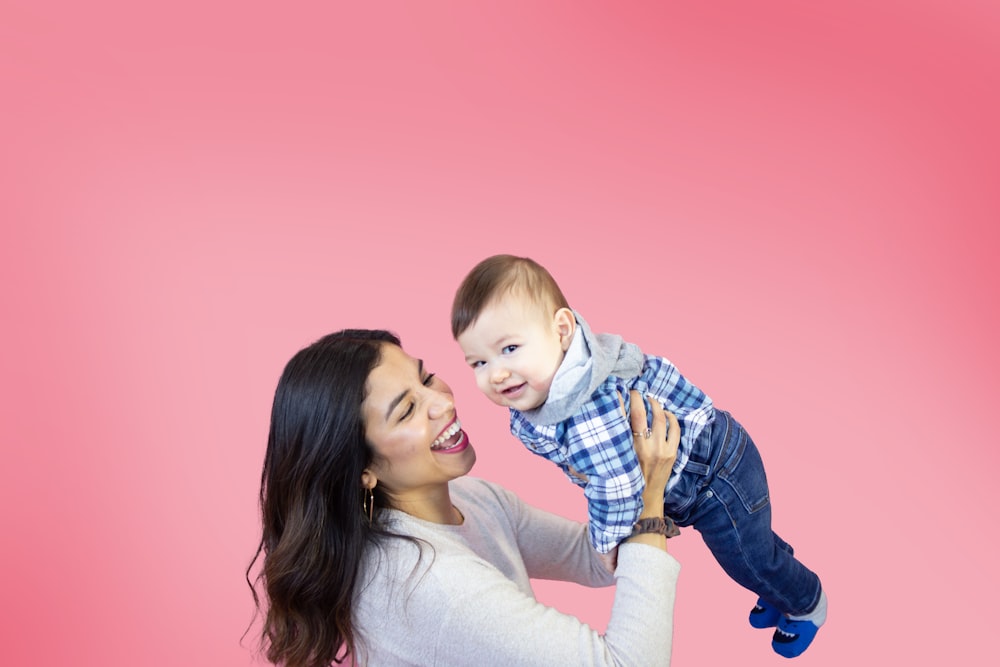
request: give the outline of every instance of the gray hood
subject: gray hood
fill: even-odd
[[[581,336],[585,354],[591,359],[590,372],[580,377],[570,390],[558,397],[551,397],[540,407],[522,413],[529,422],[536,426],[557,424],[575,414],[601,384],[612,374],[628,382],[640,375],[644,362],[644,354],[638,346],[627,342],[620,336],[613,334],[594,334],[587,323],[577,312],[573,310],[577,325],[574,341]],[[557,381],[564,369],[561,365],[552,384]]]

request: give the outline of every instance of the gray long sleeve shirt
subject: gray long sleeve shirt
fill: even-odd
[[[390,530],[426,541],[420,548],[408,541],[392,539],[368,551],[356,597],[356,623],[362,643],[358,664],[374,666],[390,665],[453,666],[484,665],[669,665],[676,580],[681,566],[670,554],[648,545],[625,543],[619,549],[617,570],[612,578],[589,544],[585,525],[533,508],[502,487],[474,478],[461,478],[451,483],[452,501],[466,519],[461,526],[433,524],[396,511],[390,511]],[[603,635],[577,619],[536,601],[530,585],[530,578],[566,580],[589,586],[604,586],[616,582],[615,598],[607,630]]]

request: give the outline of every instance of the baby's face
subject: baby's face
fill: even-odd
[[[510,294],[498,299],[483,310],[476,321],[457,338],[467,362],[474,371],[478,388],[491,400],[499,405],[523,411],[539,407],[546,399],[553,379],[572,337],[572,328],[568,333],[562,321],[573,315],[564,308],[556,315],[546,315],[546,308],[529,300]]]

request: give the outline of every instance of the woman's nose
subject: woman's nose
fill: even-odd
[[[428,402],[428,413],[430,418],[435,419],[448,415],[454,411],[454,404],[453,397],[449,394],[441,392],[435,392]]]

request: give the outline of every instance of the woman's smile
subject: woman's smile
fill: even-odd
[[[461,427],[461,422],[456,418],[431,445],[431,449],[436,452],[443,453],[456,453],[464,449],[468,444],[468,439]]]

